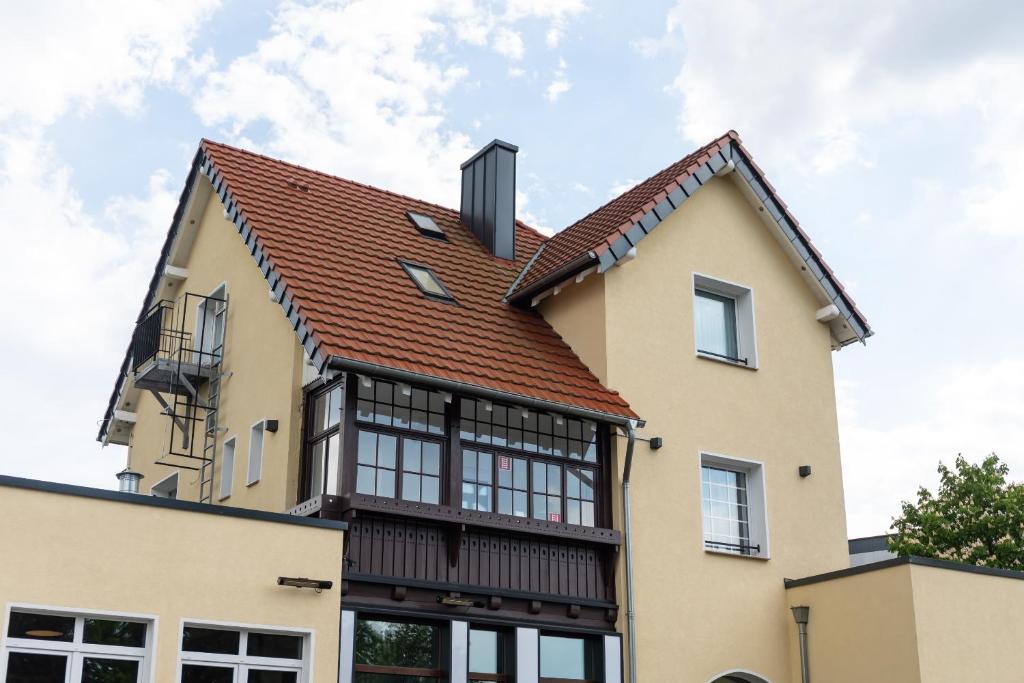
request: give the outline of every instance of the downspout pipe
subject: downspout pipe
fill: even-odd
[[[810,683],[808,647],[807,639],[810,607],[805,605],[801,605],[791,607],[792,614],[798,627],[799,647],[801,670],[801,679],[802,683]]]
[[[630,476],[636,438],[635,430],[637,423],[632,421],[625,426],[627,439],[627,445],[623,473],[622,485],[623,519],[625,541],[626,591],[628,646],[628,683],[637,683],[636,666],[637,662],[635,628],[635,611],[633,581],[632,540],[630,486]]]

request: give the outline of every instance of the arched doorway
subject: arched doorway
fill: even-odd
[[[717,675],[707,683],[771,683],[767,679],[750,672],[742,670],[734,670]]]

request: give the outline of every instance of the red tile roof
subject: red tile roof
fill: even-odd
[[[539,313],[503,303],[504,294],[545,238],[522,222],[517,224],[517,262],[495,258],[460,222],[457,211],[311,170],[204,139],[201,149],[227,184],[230,195],[253,230],[264,253],[285,283],[288,294],[323,355],[358,361],[618,416],[636,417],[618,394],[604,387]],[[400,265],[400,259],[429,266],[455,298],[455,304],[425,298]],[[448,237],[446,242],[422,236],[405,214],[408,210],[431,217]]]
[[[678,178],[689,175],[714,154],[738,137],[731,131],[686,156],[613,199],[547,240],[541,253],[530,266],[512,294],[516,294],[559,272],[591,252],[596,257],[609,248],[613,242],[667,195]]]

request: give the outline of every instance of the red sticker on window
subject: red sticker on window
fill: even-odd
[[[560,514],[558,513],[549,513],[549,521],[556,522],[560,522]]]
[[[511,470],[511,456],[499,456],[499,469],[504,470]]]

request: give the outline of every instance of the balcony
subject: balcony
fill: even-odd
[[[131,345],[132,370],[135,387],[142,390],[176,393],[185,391],[194,395],[196,387],[213,377],[223,349],[223,335],[226,304],[224,299],[187,293],[176,301],[161,300],[150,309],[136,326]]]

